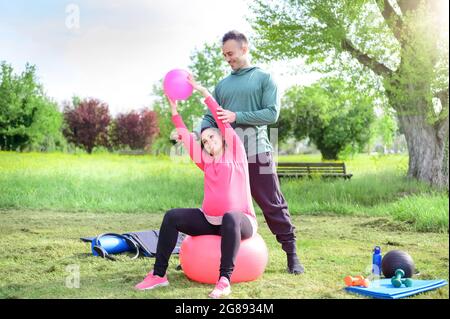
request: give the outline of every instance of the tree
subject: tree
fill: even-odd
[[[63,117],[56,102],[52,101],[48,98],[41,98],[36,100],[36,104],[37,110],[34,116],[34,120],[28,130],[28,133],[30,137],[29,143],[25,147],[25,149],[40,151],[49,151],[57,149],[63,150],[68,143],[62,133]]]
[[[38,81],[36,77],[36,67],[26,63],[25,70],[19,75],[14,74],[12,67],[5,62],[0,63],[0,148],[7,150],[23,150],[27,148],[42,150],[47,150],[50,144],[64,144],[64,139],[61,133],[62,117],[55,102],[49,99],[44,93],[43,87]]]
[[[448,143],[449,130],[448,105],[448,21],[443,20],[446,13],[444,0],[364,0],[286,0],[272,1],[256,0],[252,8],[254,15],[249,19],[257,35],[255,40],[257,49],[254,55],[263,60],[300,57],[306,57],[309,63],[327,63],[331,65],[337,61],[344,61],[350,57],[364,67],[364,72],[381,81],[390,105],[396,111],[400,129],[405,135],[408,146],[409,156],[408,176],[431,183],[432,185],[448,187],[448,170],[443,169],[445,144]]]
[[[123,114],[119,114],[114,121],[113,138],[111,138],[116,146],[129,146],[132,150],[141,149],[150,149],[152,143],[154,138],[159,132],[157,117],[156,112],[144,109],[139,112],[133,111]]]
[[[200,49],[195,49],[191,55],[189,69],[193,74],[197,81],[207,88],[212,92],[215,86],[225,75],[227,71],[227,67],[222,55],[221,49],[218,45],[212,44],[206,44]],[[155,148],[162,150],[166,152],[172,144],[170,137],[174,127],[171,121],[171,115],[170,108],[163,91],[162,86],[162,80],[157,84],[153,86],[153,95],[159,97],[153,106],[153,110],[158,114],[160,133],[159,137],[155,142]],[[179,102],[179,112],[188,128],[193,129],[198,123],[206,111],[206,107],[202,101],[203,97],[198,92],[194,92],[194,94],[186,101]]]
[[[74,105],[66,104],[64,108],[64,117],[66,125],[63,132],[69,142],[71,142],[78,146],[82,146],[90,154],[95,146],[109,146],[108,135],[108,126],[111,122],[111,118],[108,105],[100,100],[92,98],[88,98],[81,101],[74,99],[74,102],[80,103]]]
[[[383,143],[384,151],[388,148],[392,147],[393,143],[394,143],[394,139],[398,130],[397,123],[395,119],[395,115],[390,112],[385,112],[378,117],[377,117],[372,126],[370,130],[372,134],[369,144],[371,144],[377,139]],[[370,147],[369,150],[370,153]]]
[[[282,135],[293,136],[299,140],[309,137],[321,152],[324,160],[337,160],[339,153],[349,146],[360,149],[368,142],[370,135],[368,128],[374,120],[373,101],[367,95],[359,93],[340,78],[323,78],[313,85],[306,87],[292,87],[285,94],[283,101],[283,107],[280,117],[285,129],[282,129]],[[289,122],[288,126],[283,124]],[[283,136],[282,141],[287,137]]]

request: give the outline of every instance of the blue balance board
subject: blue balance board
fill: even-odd
[[[403,286],[399,288],[395,288],[391,283],[391,279],[383,279],[370,282],[370,284],[367,288],[355,286],[345,288],[347,291],[375,298],[390,299],[396,299],[405,297],[413,295],[419,293],[435,289],[447,285],[447,282],[444,280],[419,280],[413,279],[413,284],[411,287],[407,287]]]

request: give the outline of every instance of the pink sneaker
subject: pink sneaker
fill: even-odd
[[[231,286],[229,280],[225,277],[222,276],[216,284],[215,288],[214,289],[209,295],[209,297],[214,298],[220,298],[220,297],[229,295],[231,292]]]
[[[164,277],[160,277],[156,275],[153,275],[153,271],[151,271],[142,282],[141,282],[135,286],[135,289],[140,290],[147,290],[162,286],[166,286],[169,285],[169,282],[166,275]]]

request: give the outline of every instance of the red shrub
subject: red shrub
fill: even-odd
[[[63,132],[68,141],[85,148],[88,153],[91,153],[93,148],[96,146],[108,146],[108,126],[111,121],[108,105],[105,103],[93,98],[89,98],[81,101],[78,105],[74,106],[66,105],[64,109],[64,117],[66,124],[66,126]]]
[[[150,149],[153,140],[159,132],[159,130],[156,112],[145,109],[144,108],[139,114],[135,110],[125,114],[119,114],[116,119],[114,128],[113,137],[116,146],[128,146],[132,149]]]

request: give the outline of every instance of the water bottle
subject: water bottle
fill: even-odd
[[[380,277],[381,275],[381,262],[382,260],[381,249],[379,246],[375,246],[375,247],[373,251],[372,264],[372,275]]]

